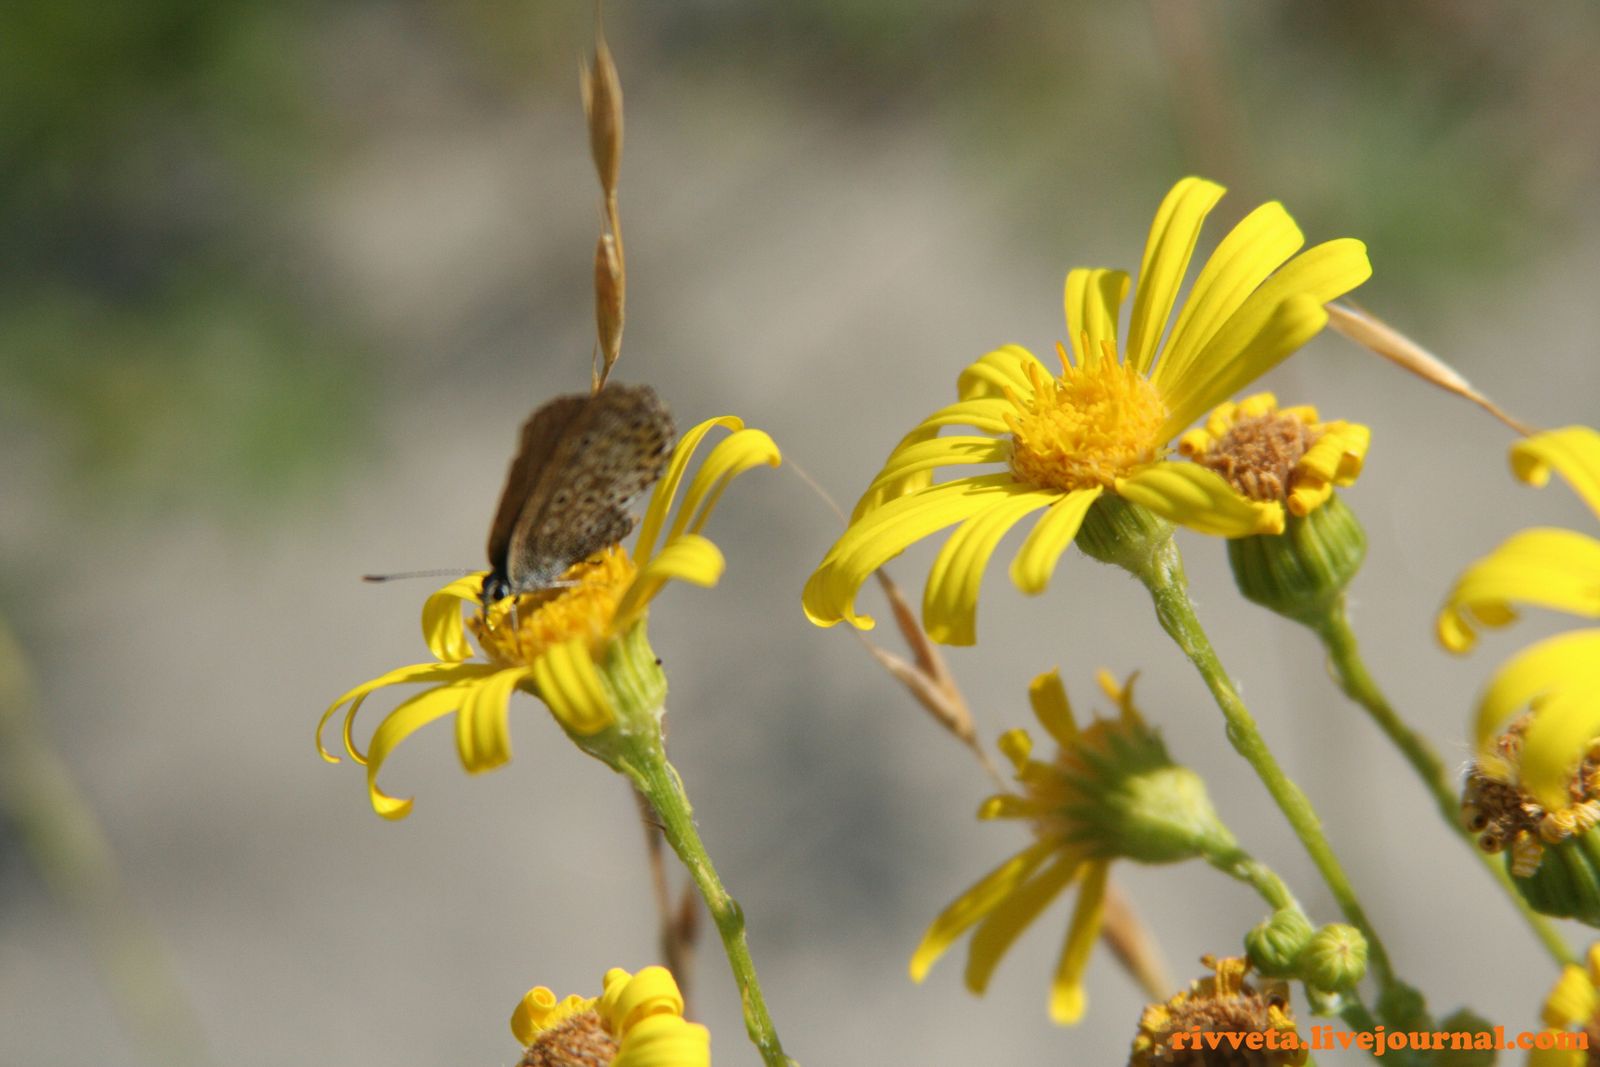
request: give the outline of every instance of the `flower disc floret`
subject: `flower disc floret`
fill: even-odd
[[[1063,359],[1062,375],[1052,381],[1037,363],[1024,366],[1034,390],[1027,396],[1009,395],[1018,410],[1005,414],[1012,433],[1011,471],[1024,483],[1066,491],[1115,487],[1117,480],[1160,458],[1165,444],[1161,432],[1168,412],[1155,385],[1130,366],[1117,361],[1114,356],[1080,368]]]

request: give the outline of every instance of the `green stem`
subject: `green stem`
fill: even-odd
[[[1205,860],[1217,869],[1237,880],[1252,886],[1270,906],[1276,909],[1292,908],[1299,910],[1298,903],[1282,879],[1266,865],[1235,845],[1232,849],[1208,850],[1204,856]]]
[[[1194,611],[1176,542],[1169,536],[1154,546],[1139,566],[1129,567],[1150,591],[1160,623],[1200,673],[1227,722],[1227,736],[1234,749],[1249,763],[1289,822],[1349,922],[1367,939],[1371,972],[1384,990],[1399,984],[1385,950],[1322,829],[1319,818],[1301,790],[1281,769],[1219,660]]]
[[[1440,757],[1424,738],[1411,729],[1392,708],[1366,669],[1341,599],[1321,618],[1311,624],[1326,649],[1330,672],[1346,696],[1363,708],[1399,750],[1432,795],[1443,819],[1460,835],[1468,836],[1459,821],[1459,796]],[[1515,886],[1501,859],[1473,847],[1472,851],[1496,879],[1547,950],[1561,965],[1577,963],[1569,947],[1546,918],[1533,910]]]
[[[636,737],[628,747],[620,766],[661,819],[663,833],[681,860],[705,902],[717,928],[736,983],[740,990],[747,1033],[768,1067],[794,1067],[793,1061],[785,1055],[767,1008],[748,948],[743,910],[723,886],[695,828],[692,809],[677,773],[668,761],[658,737]]]

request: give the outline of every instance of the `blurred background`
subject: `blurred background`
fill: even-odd
[[[11,11],[0,48],[0,611],[10,635],[0,846],[0,1063],[154,1063],[108,989],[139,974],[143,939],[165,956],[212,1063],[513,1064],[519,1055],[504,1020],[530,984],[592,994],[604,969],[655,961],[655,919],[637,817],[623,784],[574,750],[533,699],[513,703],[514,762],[469,780],[442,725],[410,741],[384,772],[390,792],[419,797],[413,817],[393,825],[371,814],[358,768],[319,761],[311,734],[321,709],[352,684],[426,656],[416,623],[428,582],[363,587],[362,572],[477,564],[518,424],[539,401],[586,386],[592,345],[591,260],[599,215],[576,81],[594,18],[588,4],[56,2]],[[655,383],[683,426],[729,411],[762,428],[838,498],[851,500],[905,429],[950,398],[961,366],[1007,341],[1047,355],[1062,336],[1060,282],[1071,265],[1136,266],[1153,209],[1174,179],[1195,171],[1231,186],[1201,248],[1262,199],[1283,198],[1310,238],[1363,237],[1377,271],[1358,299],[1447,358],[1514,413],[1543,426],[1596,420],[1600,14],[1588,3],[970,3],[953,0],[683,0],[607,5],[628,110],[621,190],[631,301],[619,379]],[[742,478],[711,523],[730,565],[718,590],[673,589],[656,604],[651,632],[669,670],[672,743],[712,853],[749,916],[753,951],[786,1046],[804,1063],[1122,1062],[1144,998],[1101,949],[1090,967],[1090,1014],[1072,1031],[1048,1024],[1046,987],[1068,916],[1063,901],[1013,951],[982,1001],[962,991],[960,951],[914,988],[904,966],[925,925],[952,897],[1023,842],[1022,830],[973,820],[987,780],[845,633],[809,627],[797,597],[838,523],[790,471]],[[1464,1002],[1509,1028],[1532,1027],[1555,970],[1394,753],[1326,683],[1313,640],[1238,600],[1218,542],[1185,540],[1199,607],[1269,739],[1319,808],[1400,969],[1444,1012]],[[1374,427],[1369,472],[1348,496],[1372,546],[1353,591],[1356,624],[1381,683],[1454,764],[1465,760],[1468,708],[1493,663],[1561,621],[1535,618],[1457,662],[1432,642],[1431,615],[1457,570],[1519,526],[1593,524],[1566,488],[1532,492],[1508,477],[1502,426],[1329,335],[1269,378],[1281,398]],[[1124,575],[1069,552],[1048,595],[1028,600],[991,573],[976,647],[950,657],[988,739],[1027,720],[1027,680],[1058,663],[1081,709],[1097,706],[1094,670],[1142,671],[1142,703],[1179,757],[1205,772],[1223,815],[1324,920],[1335,915],[1301,851],[1224,739],[1218,714]],[[1118,872],[1183,981],[1202,952],[1232,953],[1262,909],[1243,888],[1195,865]],[[41,839],[24,783],[56,758],[98,817],[106,838]],[[724,962],[708,935],[694,981],[719,1064],[753,1064]],[[72,891],[71,871],[105,874],[115,861],[122,897]],[[891,568],[915,596],[934,549],[923,545]],[[146,1006],[182,1031],[185,1010]]]

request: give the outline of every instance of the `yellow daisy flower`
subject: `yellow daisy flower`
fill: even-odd
[[[1226,402],[1213,409],[1202,425],[1183,434],[1178,441],[1179,453],[1221,476],[1240,495],[1255,501],[1280,503],[1295,517],[1304,517],[1331,499],[1334,487],[1352,486],[1361,472],[1371,436],[1369,427],[1340,420],[1322,422],[1315,407],[1308,405],[1280,408],[1273,393],[1261,392],[1237,402]]]
[[[1130,277],[1112,269],[1074,269],[1065,280],[1065,308],[1072,355],[1059,345],[1059,375],[1016,344],[993,351],[967,368],[958,379],[959,402],[934,412],[900,442],[857,505],[850,525],[809,580],[802,600],[810,620],[823,627],[844,621],[869,629],[873,620],[855,610],[856,592],[871,573],[916,541],[959,523],[932,566],[922,606],[926,630],[942,644],[972,644],[980,579],[1000,539],[1022,519],[1043,510],[1010,567],[1013,582],[1027,594],[1040,593],[1095,500],[1112,494],[1202,533],[1232,537],[1283,529],[1282,505],[1243,497],[1211,469],[1167,459],[1171,443],[1202,414],[1273,367],[1321,330],[1328,318],[1322,305],[1350,291],[1371,275],[1364,245],[1353,239],[1336,239],[1295,255],[1305,240],[1285,209],[1276,202],[1259,206],[1228,234],[1203,266],[1169,330],[1203,220],[1225,191],[1220,185],[1193,177],[1180,181],[1163,200],[1150,232],[1133,297],[1126,340],[1119,345],[1118,320]],[[1000,464],[1001,470],[932,484],[938,467]],[[977,435],[939,436],[943,427],[972,426]]]
[[[526,1050],[519,1067],[710,1067],[710,1035],[706,1028],[683,1019],[684,1000],[672,975],[664,967],[650,966],[632,975],[617,967],[604,975],[602,996],[588,999],[573,995],[559,1001],[547,987],[536,987],[527,993],[510,1019],[513,1033]]]
[[[1033,759],[1033,739],[1022,729],[1011,730],[1000,738],[1001,751],[1012,761],[1022,791],[989,797],[979,809],[979,819],[1021,819],[1030,822],[1037,840],[972,885],[933,921],[910,960],[910,977],[920,983],[934,964],[965,932],[974,927],[964,982],[973,993],[982,994],[1005,951],[1060,893],[1076,883],[1078,896],[1050,994],[1050,1015],[1061,1024],[1076,1023],[1086,1008],[1082,977],[1102,922],[1105,889],[1111,861],[1122,856],[1146,863],[1168,863],[1234,847],[1234,841],[1217,819],[1198,776],[1171,761],[1158,735],[1144,721],[1132,703],[1132,680],[1120,687],[1107,672],[1099,672],[1100,686],[1120,710],[1116,719],[1097,719],[1079,730],[1057,671],[1036,677],[1028,695],[1037,720],[1060,748],[1052,763]]]
[[[1288,984],[1277,980],[1247,981],[1250,965],[1244,958],[1216,959],[1208,955],[1201,960],[1215,975],[1191,982],[1191,988],[1162,1003],[1147,1006],[1141,1017],[1128,1067],[1154,1067],[1159,1064],[1200,1066],[1224,1062],[1277,1067],[1305,1064],[1310,1052],[1307,1042],[1298,1035],[1290,1004]],[[1261,1034],[1261,1047],[1236,1052],[1229,1046],[1223,1046],[1222,1054],[1202,1043],[1206,1034]]]
[[[705,421],[684,435],[650,498],[633,553],[619,543],[568,570],[558,587],[503,600],[484,613],[480,608],[481,573],[454,580],[428,598],[422,613],[423,636],[435,660],[397,669],[349,690],[329,707],[318,726],[318,748],[325,760],[339,762],[320,741],[327,722],[344,707],[344,749],[366,769],[370,798],[376,813],[395,820],[409,813],[413,801],[388,796],[375,784],[381,767],[400,742],[425,725],[455,712],[458,754],[469,774],[490,770],[510,759],[508,704],[512,692],[520,689],[541,699],[570,736],[589,739],[633,715],[660,716],[667,685],[645,635],[648,604],[671,579],[707,587],[717,584],[725,564],[719,549],[700,533],[730,480],[755,466],[778,466],[781,454],[769,436],[730,415]],[[352,732],[355,716],[370,693],[396,684],[426,687],[396,707],[376,728],[365,754],[357,748]],[[707,433],[719,426],[730,431],[693,474],[669,528],[668,516],[694,454]],[[476,637],[482,659],[476,659],[466,629]]]
[[[1590,1049],[1600,1049],[1600,943],[1590,947],[1585,966],[1567,965],[1546,998],[1542,1011],[1542,1021],[1546,1029],[1548,1047],[1531,1050],[1527,1061],[1530,1067],[1586,1067],[1591,1052],[1577,1046],[1580,1042]]]
[[[1529,645],[1499,669],[1480,701],[1474,729],[1479,755],[1475,768],[1499,780],[1516,784],[1552,818],[1551,828],[1570,815],[1583,822],[1589,783],[1581,783],[1585,797],[1576,797],[1574,784],[1585,761],[1593,761],[1595,741],[1600,737],[1600,628],[1573,631]],[[1467,652],[1476,641],[1475,625],[1502,627],[1517,618],[1512,605],[1519,602],[1600,618],[1600,540],[1577,532],[1553,528],[1532,528],[1516,534],[1464,571],[1449,594],[1437,620],[1438,638],[1451,651]],[[1536,486],[1546,485],[1553,470],[1600,516],[1600,434],[1588,427],[1572,427],[1533,435],[1511,448],[1511,466],[1518,479]],[[1518,733],[1514,766],[1502,750],[1501,727],[1530,708],[1533,716]]]

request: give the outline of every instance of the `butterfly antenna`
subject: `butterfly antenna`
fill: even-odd
[[[462,577],[475,573],[470,569],[435,569],[385,574],[365,574],[361,576],[361,580],[371,583],[381,583],[396,580],[443,576]]]

